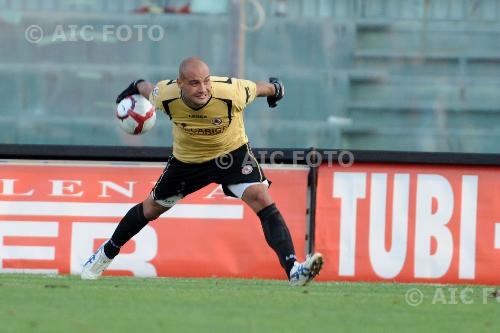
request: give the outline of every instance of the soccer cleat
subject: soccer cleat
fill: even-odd
[[[303,286],[312,280],[313,280],[316,275],[318,275],[323,265],[323,256],[319,253],[315,253],[307,255],[306,259],[303,263],[295,262],[294,265],[290,271],[290,277],[289,282],[290,286]]]
[[[110,264],[113,261],[107,257],[104,252],[104,243],[94,254],[93,253],[83,266],[81,276],[82,279],[93,280],[97,279],[101,276],[103,272]]]

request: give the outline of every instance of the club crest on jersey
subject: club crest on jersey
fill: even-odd
[[[243,173],[241,174],[247,175],[251,173],[252,173],[253,169],[254,168],[250,165],[245,165],[244,167],[243,165],[241,172]]]
[[[213,118],[212,120],[212,124],[217,126],[222,124],[222,119],[220,118]]]
[[[155,86],[152,92],[152,96],[154,97],[158,97],[159,93],[159,87],[157,86]]]

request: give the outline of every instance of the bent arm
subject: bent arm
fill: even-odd
[[[149,95],[154,88],[154,86],[149,82],[142,79],[138,79],[138,80],[133,81],[127,88],[120,93],[116,99],[116,104],[120,103],[123,99],[129,96],[136,94],[140,94],[148,99],[149,99]]]
[[[260,81],[256,82],[256,96],[263,97],[267,97],[267,101],[270,108],[273,108],[277,106],[277,102],[283,98],[285,94],[284,86],[280,79],[275,77],[269,78],[269,83]]]
[[[264,97],[273,96],[276,94],[276,90],[274,84],[262,81],[256,81],[256,96],[259,97]]]

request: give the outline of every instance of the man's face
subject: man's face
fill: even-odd
[[[193,66],[184,72],[179,79],[178,84],[182,92],[183,98],[193,106],[197,107],[201,107],[207,103],[211,96],[211,90],[212,90],[209,70],[204,66]]]

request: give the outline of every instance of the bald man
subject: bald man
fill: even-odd
[[[147,198],[141,203],[131,208],[121,221],[110,239],[93,254],[84,265],[82,272],[82,279],[97,279],[120,251],[120,248],[146,225],[174,206],[177,201],[211,183],[221,184],[225,195],[242,199],[259,217],[267,243],[275,252],[289,280],[290,286],[303,286],[312,280],[319,272],[324,261],[320,253],[309,254],[304,262],[297,262],[291,235],[284,220],[268,191],[270,185],[249,146],[243,122],[243,110],[257,97],[266,97],[270,107],[275,107],[284,94],[284,86],[278,78],[272,78],[267,82],[255,82],[234,78],[211,76],[209,67],[201,59],[193,57],[184,60],[179,67],[179,74],[177,80],[166,80],[158,82],[156,86],[142,79],[133,82],[117,97],[117,103],[130,95],[139,94],[146,97],[160,110],[168,115],[173,125],[173,153],[168,159],[166,167]]]

